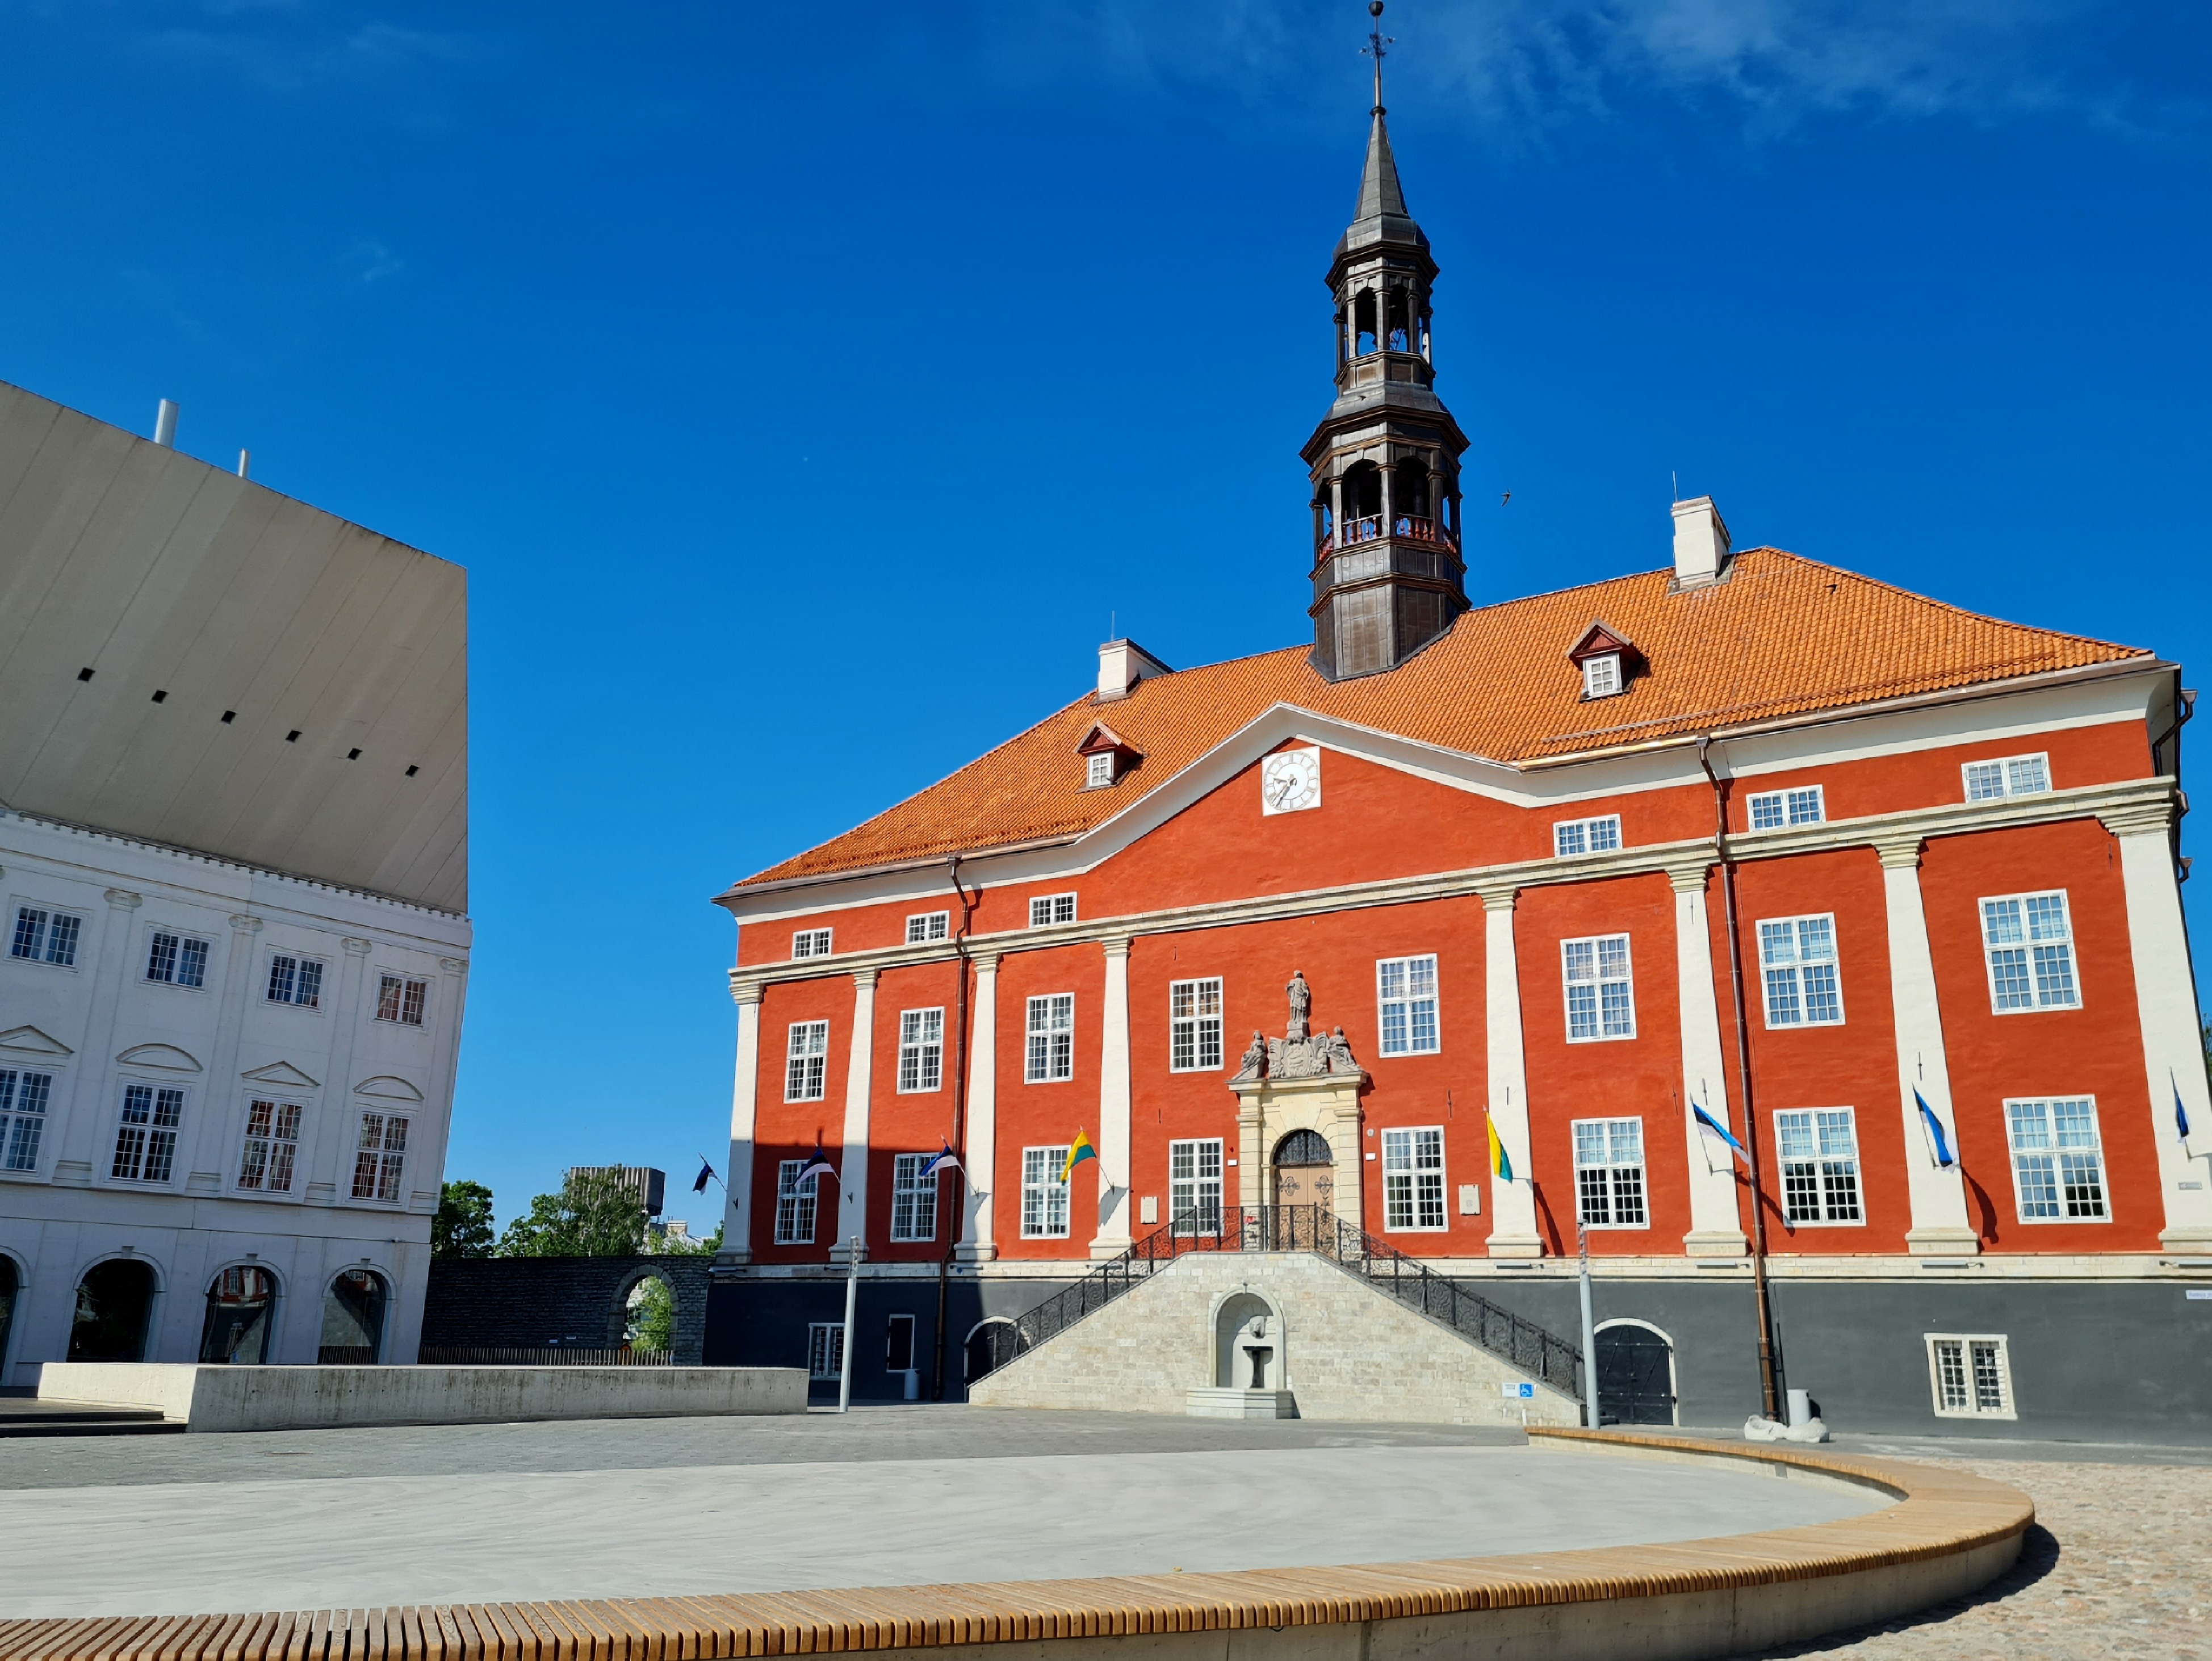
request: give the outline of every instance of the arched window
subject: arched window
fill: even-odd
[[[1356,356],[1365,356],[1378,350],[1376,328],[1376,295],[1375,290],[1362,290],[1355,298],[1353,313]]]
[[[343,1272],[331,1282],[325,1298],[319,1362],[324,1365],[374,1365],[379,1362],[389,1293],[384,1278],[371,1269],[357,1268]]]
[[[204,1364],[259,1365],[266,1363],[278,1289],[274,1276],[259,1266],[247,1265],[221,1269],[208,1291],[199,1360]]]
[[[70,1361],[138,1362],[144,1359],[145,1342],[155,1289],[153,1270],[144,1261],[125,1258],[104,1261],[88,1269],[79,1284],[67,1358]]]
[[[1273,1163],[1279,1166],[1334,1165],[1334,1153],[1326,1139],[1316,1131],[1310,1129],[1292,1131],[1277,1145]]]

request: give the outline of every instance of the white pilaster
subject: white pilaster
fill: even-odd
[[[113,1035],[121,990],[129,976],[135,912],[143,901],[137,892],[111,887],[105,894],[108,906],[93,965],[94,985],[93,1006],[71,1085],[67,1123],[63,1129],[56,1168],[56,1181],[88,1182],[101,1155],[103,1141],[111,1135],[118,1104],[108,1099],[114,1047]],[[64,1160],[86,1174],[64,1177],[60,1167]]]
[[[1883,873],[1902,1132],[1911,1214],[1907,1250],[1917,1256],[1976,1255],[1980,1241],[1968,1217],[1962,1169],[1970,1151],[1961,1146],[1955,1122],[1936,984],[1919,880],[1921,837],[1912,836],[1875,843]],[[1938,1119],[1960,1165],[1948,1171],[1938,1165],[1915,1096],[1916,1090]],[[2008,1153],[2001,1147],[1971,1150],[1982,1169],[1984,1186],[2002,1171]]]
[[[2197,1016],[2197,1006],[2170,841],[2172,805],[2163,804],[2100,816],[2119,844],[2136,995],[2165,1218],[2160,1243],[2172,1250],[2212,1251],[2212,1121]],[[2173,1109],[2177,1089],[2192,1129],[2188,1144],[2180,1139]]]
[[[1705,856],[1670,867],[1668,873],[1675,897],[1675,934],[1682,1083],[1681,1120],[1687,1165],[1691,1228],[1684,1238],[1685,1251],[1691,1256],[1741,1256],[1747,1250],[1735,1176],[1735,1155],[1700,1129],[1692,1108],[1699,1106],[1741,1139],[1730,1111],[1716,991],[1707,895],[1711,861]]]
[[[725,1172],[726,1193],[722,1249],[717,1261],[741,1263],[751,1261],[750,1232],[752,1211],[761,1006],[764,989],[761,982],[732,980],[731,992],[738,1010],[738,1025],[729,1147]]]
[[[850,1255],[850,1241],[860,1238],[865,1254],[868,1180],[869,1129],[872,1098],[873,1011],[878,970],[864,970],[854,972],[854,1004],[848,1057],[839,1187],[838,1220],[831,1257],[842,1262]]]
[[[998,1256],[994,1234],[994,1192],[998,1180],[995,1152],[996,1112],[996,978],[1001,958],[998,952],[980,952],[973,958],[975,977],[967,1092],[963,1161],[964,1215],[957,1257],[969,1262],[990,1262]]]
[[[1103,940],[1106,973],[1102,1021],[1098,1151],[1098,1228],[1089,1246],[1093,1258],[1114,1257],[1132,1244],[1129,1226],[1131,1117],[1127,969],[1130,939],[1116,935]]]
[[[1487,1039],[1488,1113],[1503,1144],[1516,1179],[1508,1184],[1491,1177],[1492,1230],[1488,1238],[1488,1253],[1494,1257],[1531,1257],[1543,1255],[1543,1244],[1536,1226],[1522,1028],[1514,924],[1515,887],[1481,890],[1486,913],[1486,1005]]]
[[[336,986],[331,989],[331,1048],[319,1070],[323,1073],[319,1109],[307,1130],[309,1153],[295,1182],[327,1184],[334,1198],[349,1197],[353,1160],[358,1140],[358,1125],[352,1109],[350,1068],[359,1019],[363,964],[374,947],[368,939],[347,936],[341,940],[343,957]],[[241,1135],[248,1092],[240,1092],[235,1072],[210,1080],[210,1098],[204,1120],[209,1127],[197,1159],[211,1160],[228,1177],[229,1153]],[[444,1168],[442,1142],[434,1149],[423,1138],[430,1129],[418,1116],[411,1129],[406,1178],[410,1182],[427,1175],[434,1180]],[[426,1080],[428,1103],[439,1101],[436,1080]],[[444,999],[441,995],[438,1018],[442,1020]],[[204,1146],[209,1141],[220,1142],[219,1149]]]

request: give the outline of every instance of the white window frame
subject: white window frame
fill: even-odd
[[[185,928],[161,925],[149,925],[143,934],[143,964],[140,978],[143,984],[163,986],[186,992],[205,994],[209,971],[214,958],[214,942],[210,938]],[[179,973],[185,965],[187,946],[197,945],[199,949],[199,981],[194,982],[179,979]],[[171,945],[169,974],[163,976],[155,973],[156,955],[164,940]]]
[[[1072,1081],[1073,1074],[1075,994],[1069,992],[1034,995],[1026,999],[1024,1035],[1024,1083],[1042,1084]]]
[[[380,1022],[422,1029],[427,1025],[429,983],[428,977],[410,976],[399,971],[380,970],[374,1018]],[[386,1014],[386,992],[397,987],[397,995],[391,1001],[392,1013]]]
[[[944,1007],[940,1007],[901,1011],[896,1086],[896,1094],[936,1093],[943,1088]]]
[[[1825,786],[1818,784],[1786,787],[1781,789],[1752,794],[1747,798],[1747,828],[1754,831],[1785,829],[1805,824],[1826,823]],[[1771,820],[1762,824],[1762,817]]]
[[[1971,803],[2049,793],[2053,789],[2048,752],[2035,752],[2014,756],[1987,758],[1961,764],[1962,800]]]
[[[1597,936],[1563,939],[1560,944],[1564,1015],[1567,1042],[1577,1043],[1634,1040],[1637,1036],[1632,940],[1627,932]],[[1591,991],[1592,1031],[1577,1034],[1575,988],[1586,985]],[[1609,1013],[1606,994],[1608,987],[1621,987],[1626,1001],[1626,1023],[1624,1030],[1608,1030]],[[1577,976],[1578,948],[1589,948],[1590,975],[1586,978]],[[1618,943],[1620,974],[1608,973],[1608,948]]]
[[[233,1187],[237,1193],[291,1196],[300,1170],[299,1155],[306,1109],[304,1102],[282,1100],[271,1096],[249,1097]],[[256,1110],[268,1108],[268,1123],[256,1131]]]
[[[1221,1234],[1224,1198],[1224,1141],[1219,1138],[1173,1139],[1169,1145],[1169,1220],[1178,1236],[1215,1238]],[[1184,1217],[1195,1214],[1195,1226],[1185,1226]]]
[[[2102,1155],[2100,1121],[2094,1096],[2083,1094],[2003,1098],[2008,1159],[2013,1176],[2016,1217],[2022,1225],[2108,1224],[2114,1220],[2109,1165]],[[2022,1159],[2049,1161],[2049,1185],[2056,1214],[2031,1214]],[[2067,1168],[2069,1153],[2078,1161],[2086,1155],[2100,1209],[2094,1213],[2075,1213],[2072,1191],[2080,1185]],[[2061,1106],[2087,1108],[2089,1143],[2067,1142],[2057,1110]],[[2042,1141],[2023,1146],[2025,1109],[2040,1109]]]
[[[1650,1199],[1643,1123],[1640,1116],[1571,1120],[1576,1179],[1575,1190],[1577,1220],[1594,1230],[1648,1230],[1650,1226]],[[1601,1218],[1593,1214],[1591,1188],[1601,1189],[1605,1210]],[[1633,1159],[1621,1158],[1624,1141],[1632,1145]],[[1585,1159],[1592,1143],[1601,1158]],[[1585,1173],[1596,1173],[1597,1180],[1593,1183]],[[1635,1215],[1623,1215],[1632,1205]],[[1629,1127],[1624,1135],[1619,1128]]]
[[[815,1240],[820,1179],[818,1174],[800,1184],[794,1180],[810,1162],[809,1159],[780,1160],[778,1166],[773,1244],[779,1245],[811,1245]],[[799,1227],[802,1217],[805,1226],[803,1233]]]
[[[1022,1238],[1060,1239],[1069,1238],[1070,1186],[1061,1177],[1070,1147],[1066,1146],[1024,1148],[1020,1232]]]
[[[120,1089],[114,1135],[108,1144],[105,1180],[139,1188],[173,1188],[179,1180],[176,1165],[184,1116],[191,1105],[188,1088],[165,1081],[126,1076],[118,1080]],[[133,1093],[144,1092],[143,1118],[131,1116],[139,1105]],[[159,1177],[145,1174],[154,1168],[158,1150],[165,1163]],[[131,1171],[123,1171],[126,1144],[131,1147]]]
[[[950,934],[949,910],[939,910],[927,913],[909,915],[905,922],[905,943],[909,945],[937,942],[948,939]]]
[[[88,914],[71,907],[17,897],[12,899],[7,916],[9,950],[5,961],[76,973],[80,969],[80,961],[87,944]],[[57,918],[68,918],[74,925],[69,932],[69,954],[65,960],[51,956],[56,935],[53,925]],[[19,953],[17,949],[24,941],[24,913],[35,911],[41,918],[31,952]]]
[[[1224,1007],[1223,979],[1218,976],[1171,981],[1170,984],[1170,1070],[1175,1073],[1218,1072],[1224,1067]]]
[[[822,1101],[825,1098],[830,1022],[826,1019],[790,1022],[787,1031],[785,1102],[790,1103]]]
[[[1085,789],[1110,787],[1115,781],[1115,752],[1110,750],[1091,752],[1085,757]]]
[[[1773,1116],[1775,1155],[1780,1193],[1777,1196],[1785,1220],[1790,1226],[1865,1226],[1867,1212],[1864,1161],[1856,1132],[1856,1109],[1846,1105],[1774,1110]],[[1802,1214],[1794,1208],[1790,1186],[1792,1165],[1802,1168],[1801,1180],[1809,1181],[1818,1202],[1818,1214]],[[1851,1140],[1848,1157],[1829,1152],[1825,1133],[1835,1129],[1835,1116],[1840,1116]],[[1841,1205],[1832,1205],[1832,1185],[1839,1176],[1848,1177],[1855,1216],[1840,1216]],[[1812,1153],[1792,1155],[1787,1151],[1790,1135],[1808,1130],[1813,1140]],[[1784,1126],[1789,1120],[1803,1121],[1802,1126]],[[1848,1165],[1848,1171],[1833,1169]]]
[[[1576,857],[1617,850],[1622,846],[1620,817],[1618,813],[1584,818],[1554,822],[1554,857]]]
[[[360,1116],[349,1196],[354,1202],[399,1206],[406,1202],[404,1176],[410,1129],[410,1115],[364,1110]]]
[[[1756,922],[1765,1025],[1770,1030],[1788,1030],[1814,1026],[1841,1026],[1847,1023],[1840,985],[1840,970],[1834,913],[1759,919]],[[1826,1001],[1833,1002],[1833,1013],[1815,1018],[1810,1013],[1814,1001],[1808,985],[1818,985],[1816,971],[1827,970]],[[1769,929],[1787,931],[1788,961],[1777,961]],[[1786,983],[1795,1015],[1784,1012],[1778,1018],[1778,989]],[[1818,950],[1818,935],[1825,930],[1826,956],[1808,956],[1808,932],[1815,937],[1811,949]]]
[[[808,1323],[808,1376],[811,1382],[835,1382],[843,1376],[844,1343],[844,1327],[842,1322],[815,1322]]]
[[[1387,1056],[1438,1054],[1441,1050],[1441,1017],[1437,956],[1433,952],[1376,960],[1378,1007],[1378,1055]]]
[[[1925,1339],[1933,1411],[1938,1418],[1967,1418],[2015,1420],[2018,1415],[2009,1368],[2008,1337],[2004,1335],[1927,1334]],[[1998,1402],[1996,1406],[1982,1406],[1982,1393],[1978,1386],[1977,1362],[1985,1357],[1989,1362]],[[1947,1405],[1944,1360],[1953,1359],[1960,1372],[1960,1404]]]
[[[1029,927],[1040,928],[1073,922],[1078,918],[1078,896],[1074,891],[1052,894],[1032,896],[1029,902]]]
[[[1976,912],[1981,934],[1993,1012],[2002,1016],[2081,1008],[2084,1001],[2078,959],[2074,952],[2069,890],[2062,889],[1978,897]],[[2018,952],[2027,978],[2030,995],[2029,1001],[2008,1005],[2002,1001],[1996,957],[1999,952]],[[2066,928],[2063,939],[2036,938],[2031,904],[2057,898],[2059,915]],[[2069,996],[2062,1000],[2045,997],[2046,981],[2043,952],[2054,950],[2063,952]],[[2021,939],[1998,941],[1991,937],[1990,908],[2008,905],[2016,906]]]
[[[1595,654],[1584,660],[1582,665],[1584,698],[1593,700],[1618,695],[1625,690],[1622,654],[1616,652]]]
[[[832,955],[834,929],[828,928],[811,928],[794,931],[792,936],[791,957],[793,961]]]
[[[1447,1189],[1443,1126],[1393,1127],[1382,1131],[1384,1228],[1385,1233],[1444,1232],[1450,1227],[1445,1199]],[[1432,1209],[1435,1221],[1422,1220]]]
[[[262,980],[263,1003],[320,1013],[328,978],[329,960],[306,952],[271,949],[264,955],[264,970]],[[285,995],[278,995],[278,981],[284,964],[290,964],[290,978],[285,988]]]
[[[939,1174],[936,1171],[922,1174],[933,1155],[922,1152],[894,1154],[890,1240],[895,1243],[924,1243],[934,1240],[939,1196]]]
[[[61,1076],[58,1068],[12,1062],[0,1067],[0,1170],[18,1176],[36,1174],[47,1146],[47,1131],[53,1121],[52,1103]]]

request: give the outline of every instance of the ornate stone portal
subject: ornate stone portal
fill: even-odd
[[[1358,1097],[1368,1076],[1355,1061],[1340,1025],[1317,1036],[1310,1031],[1310,989],[1301,972],[1294,972],[1286,989],[1290,1013],[1284,1038],[1268,1040],[1255,1031],[1230,1087],[1238,1098],[1238,1205],[1252,1207],[1279,1202],[1274,1189],[1273,1154],[1286,1137],[1301,1129],[1317,1132],[1334,1153],[1333,1211],[1341,1220],[1364,1228],[1364,1189]]]

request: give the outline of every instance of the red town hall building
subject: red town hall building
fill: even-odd
[[[991,1331],[1164,1227],[1211,1228],[1232,1208],[1309,1202],[1559,1335],[1575,1335],[1578,1225],[1594,1263],[1599,1361],[1624,1343],[1643,1359],[1622,1417],[1723,1425],[1760,1409],[1759,1237],[1778,1363],[1838,1427],[2011,1435],[2212,1437],[2212,1120],[2179,884],[2179,672],[2147,651],[1987,618],[1773,548],[1735,550],[1710,498],[1674,504],[1673,566],[1484,607],[1464,598],[1458,426],[1432,389],[1428,241],[1407,212],[1378,106],[1353,222],[1335,251],[1336,398],[1304,452],[1313,478],[1312,643],[1199,668],[1171,669],[1125,639],[1101,648],[1097,686],[937,785],[718,897],[741,926],[731,985],[740,1012],[724,1253],[710,1311],[709,1360],[809,1364],[834,1377],[850,1241],[862,1243],[854,1393],[959,1396],[992,1354]],[[1356,1086],[1296,1126],[1249,1105],[1293,971]],[[1079,1134],[1097,1153],[1060,1180]],[[798,1179],[817,1151],[836,1175]]]

